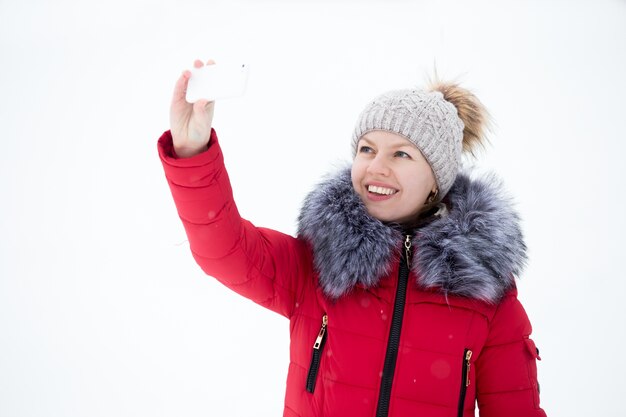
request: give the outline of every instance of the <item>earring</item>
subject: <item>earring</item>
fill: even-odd
[[[435,189],[435,191],[430,193],[427,199],[427,204],[428,204],[432,203],[438,194],[438,189]]]

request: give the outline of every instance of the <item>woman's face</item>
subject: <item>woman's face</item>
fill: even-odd
[[[432,169],[417,147],[407,139],[399,135],[389,132],[376,130],[367,133],[359,141],[357,145],[357,152],[352,165],[351,176],[353,187],[364,203],[367,210],[370,215],[382,221],[389,222],[405,223],[415,218],[422,208],[430,192],[436,190],[436,183]]]

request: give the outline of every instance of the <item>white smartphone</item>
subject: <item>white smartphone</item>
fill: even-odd
[[[245,64],[219,63],[218,64],[208,65],[191,70],[192,75],[189,80],[186,95],[186,101],[192,103],[200,99],[206,99],[210,101],[241,96],[245,93],[248,76],[248,66]]]

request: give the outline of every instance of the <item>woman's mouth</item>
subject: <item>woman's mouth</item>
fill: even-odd
[[[379,201],[388,199],[398,192],[398,190],[391,188],[381,186],[369,185],[367,187],[368,195],[369,200]]]
[[[368,192],[380,195],[390,195],[394,194],[398,191],[397,190],[389,188],[371,185],[369,185],[368,188]]]

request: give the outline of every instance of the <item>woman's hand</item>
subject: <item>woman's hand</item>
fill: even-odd
[[[184,158],[193,156],[207,150],[211,132],[211,128],[215,101],[199,100],[192,104],[187,102],[185,98],[188,82],[192,72],[185,70],[178,80],[175,86],[170,109],[170,128],[173,140],[174,149],[177,155]],[[200,68],[204,65],[199,59],[194,62],[194,68]],[[213,60],[209,60],[206,65],[211,65],[215,63]]]

